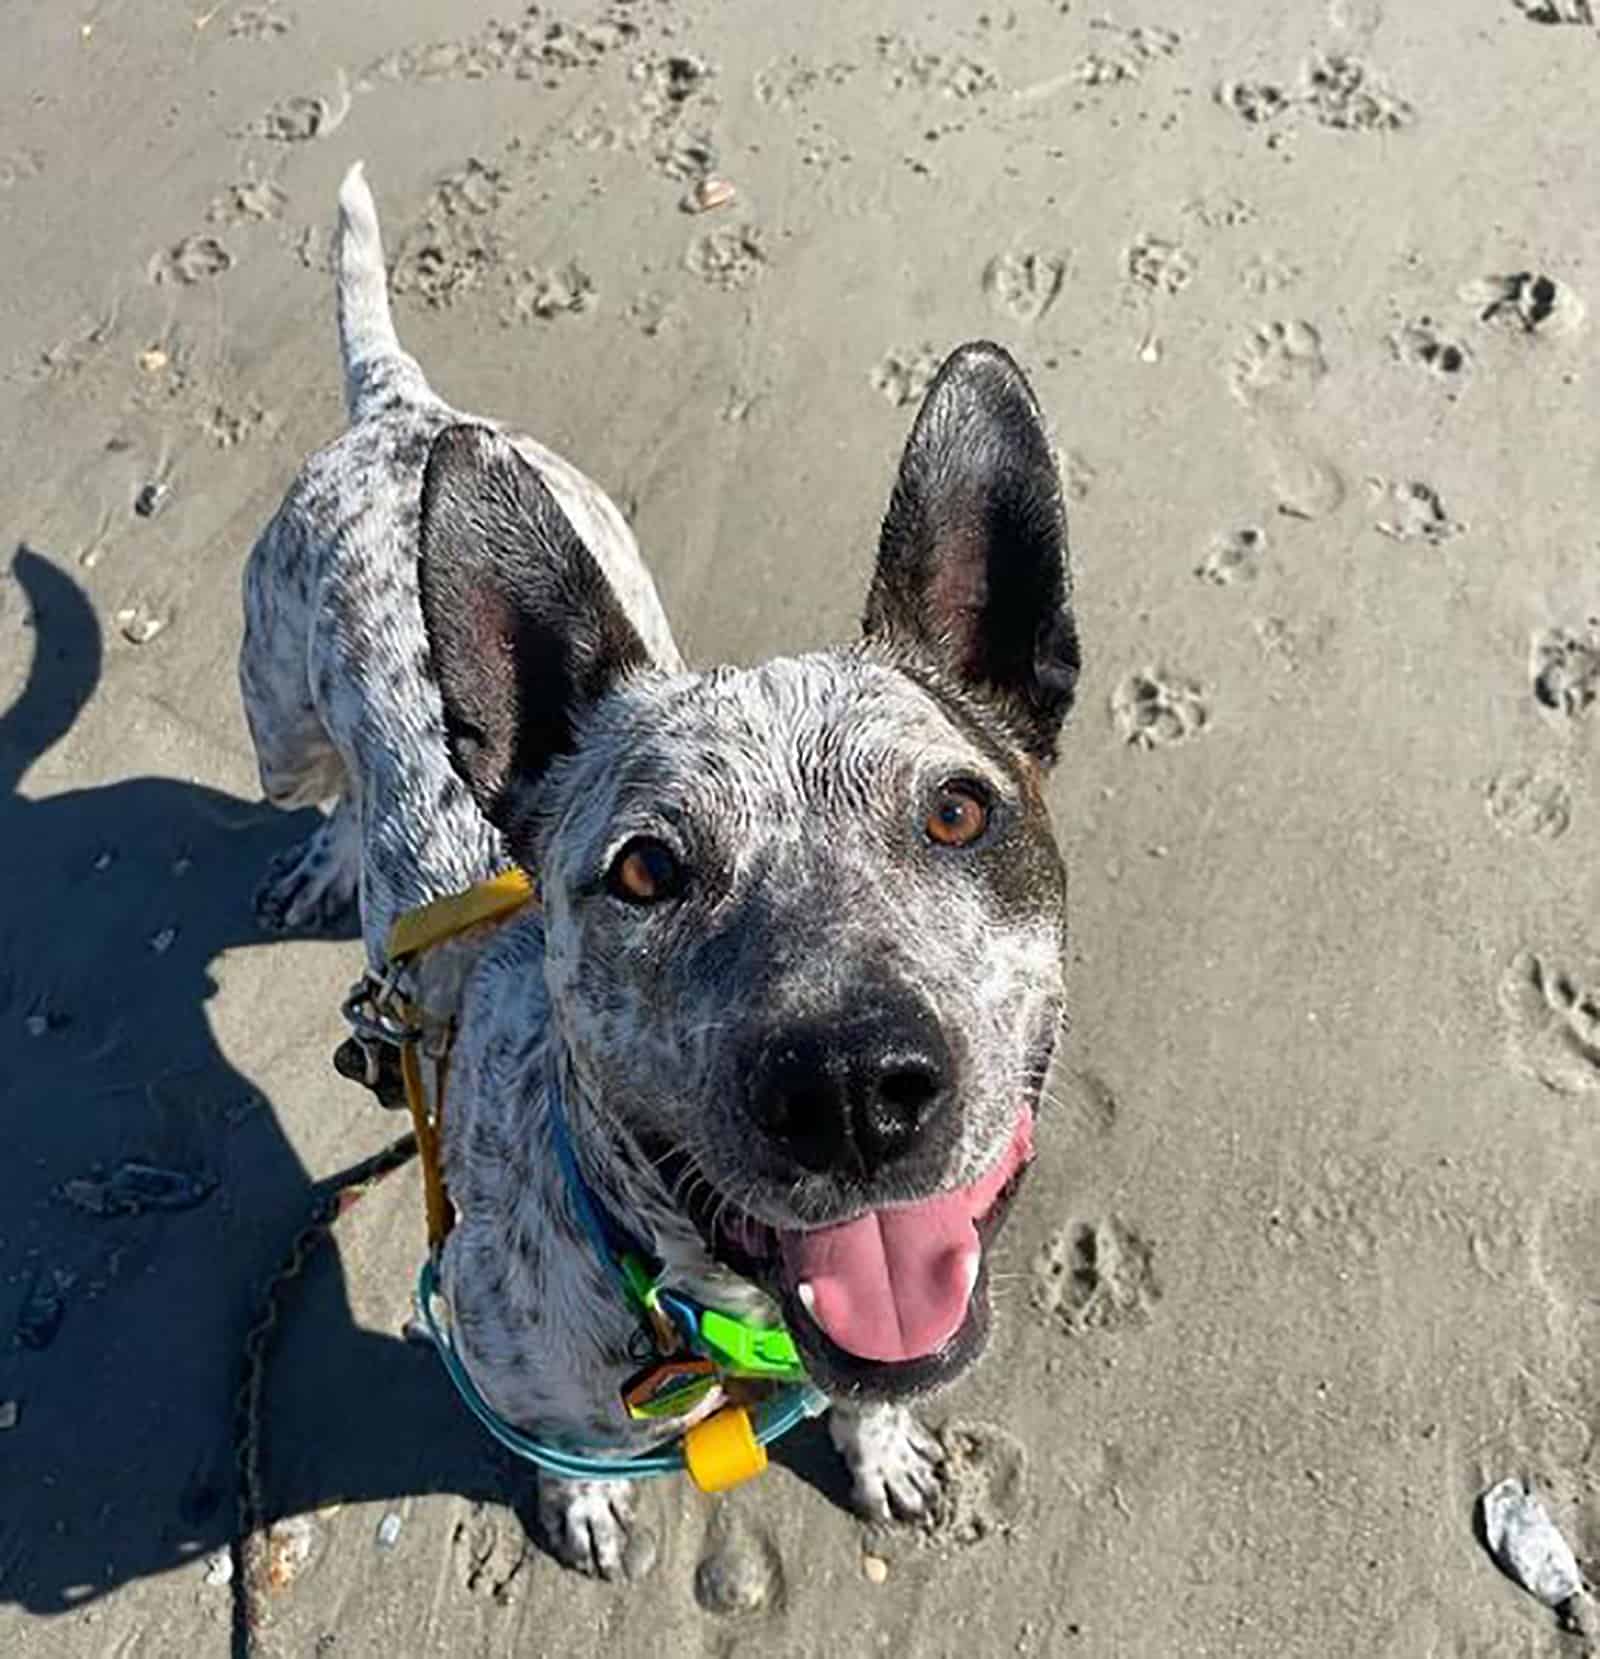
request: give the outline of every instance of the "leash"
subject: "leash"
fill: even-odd
[[[513,1454],[560,1478],[591,1480],[651,1478],[686,1471],[702,1491],[721,1492],[764,1471],[767,1446],[801,1422],[827,1409],[827,1398],[809,1382],[792,1338],[784,1326],[762,1326],[704,1304],[666,1284],[663,1266],[609,1212],[581,1172],[561,1100],[551,1093],[548,1123],[558,1166],[580,1226],[640,1320],[652,1358],[620,1391],[630,1420],[665,1424],[697,1414],[668,1449],[627,1455],[560,1445],[527,1434],[500,1418],[473,1383],[455,1347],[438,1271],[440,1252],[456,1218],[443,1178],[441,1147],[446,1075],[454,1031],[399,994],[400,976],[419,956],[472,929],[500,924],[539,901],[536,886],[516,868],[459,893],[420,905],[396,919],[387,942],[388,968],[382,980],[364,979],[344,1003],[372,1086],[383,1073],[382,1048],[398,1051],[401,1084],[412,1122],[422,1174],[428,1254],[417,1276],[417,1312],[467,1409]],[[430,1107],[424,1062],[433,1067],[433,1101]]]
[[[267,1363],[287,1292],[330,1236],[338,1220],[386,1177],[409,1162],[416,1152],[415,1135],[409,1132],[323,1186],[307,1222],[296,1236],[283,1265],[266,1285],[257,1312],[246,1334],[241,1381],[235,1401],[234,1452],[237,1475],[238,1525],[231,1551],[233,1653],[248,1657],[258,1650],[257,1638],[266,1626],[266,1594],[279,1586],[282,1570],[275,1562],[274,1533],[267,1520],[262,1465],[261,1411]]]

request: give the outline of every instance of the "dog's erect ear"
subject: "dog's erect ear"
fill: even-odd
[[[864,621],[867,636],[930,658],[996,707],[1024,751],[1045,765],[1051,763],[1081,664],[1070,600],[1065,521],[1058,468],[1033,394],[1012,358],[998,345],[977,341],[954,350],[929,388],[906,446],[884,523]]]
[[[522,792],[541,778],[553,756],[571,751],[576,717],[630,669],[646,666],[651,659],[597,563],[539,475],[506,438],[484,426],[462,424],[441,431],[429,453],[422,493],[419,582],[422,612],[443,701],[450,757],[488,819],[504,829]]]

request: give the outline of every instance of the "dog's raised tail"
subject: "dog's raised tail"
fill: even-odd
[[[348,411],[353,420],[368,412],[378,398],[428,396],[420,369],[400,345],[392,320],[380,228],[375,205],[364,175],[364,164],[358,160],[347,170],[339,191],[339,236],[337,254],[337,314]]]

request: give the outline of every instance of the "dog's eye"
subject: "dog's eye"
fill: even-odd
[[[950,781],[940,787],[925,825],[926,832],[931,840],[942,846],[957,848],[969,846],[981,837],[988,825],[990,808],[975,785],[961,781]]]
[[[651,904],[676,896],[682,889],[682,869],[674,853],[660,841],[646,837],[636,837],[625,845],[614,860],[609,873],[609,886],[616,896],[634,904]]]

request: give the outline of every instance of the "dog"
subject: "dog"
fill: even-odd
[[[282,808],[332,803],[312,839],[269,869],[256,908],[268,928],[311,931],[358,907],[370,970],[383,975],[389,926],[404,910],[518,864],[537,877],[541,901],[496,930],[429,953],[411,972],[410,994],[455,1028],[442,1159],[457,1217],[439,1266],[459,1356],[482,1397],[509,1423],[571,1445],[631,1454],[664,1431],[627,1415],[618,1388],[638,1363],[639,1324],[581,1226],[551,1138],[558,1104],[583,1178],[601,1203],[657,1256],[669,1284],[737,1317],[788,1327],[828,1413],[859,1511],[878,1519],[918,1517],[935,1501],[940,1450],[910,1406],[968,1369],[989,1337],[986,1250],[1032,1157],[1035,1115],[1065,1012],[1066,871],[1041,792],[1080,675],[1059,471],[1034,394],[1006,351],[981,341],[954,350],[927,390],[893,483],[857,643],[752,667],[687,671],[625,519],[598,486],[535,441],[449,407],[393,330],[377,214],[359,162],[341,185],[336,282],[349,429],[308,460],[248,558],[240,683],[265,797]],[[634,1502],[631,1483],[540,1477],[538,1519],[561,1560],[605,1577],[621,1570]]]

